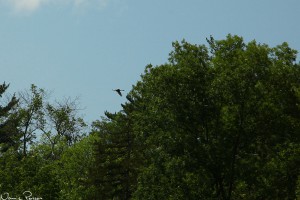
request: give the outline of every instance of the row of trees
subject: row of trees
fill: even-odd
[[[78,116],[76,104],[72,101],[50,103],[46,101],[46,92],[33,85],[30,91],[11,98],[0,111],[0,120],[1,152],[0,190],[20,195],[22,191],[27,190],[46,199],[221,199],[225,200],[238,199],[293,199],[300,198],[300,178],[299,174],[300,154],[300,65],[296,63],[297,52],[284,43],[273,48],[253,41],[246,44],[241,37],[228,35],[224,40],[207,39],[208,45],[192,45],[185,41],[172,43],[174,48],[170,54],[168,63],[158,66],[147,65],[144,73],[128,94],[122,110],[116,113],[105,112],[105,117],[92,123],[91,131],[85,131],[86,124]],[[2,95],[8,87],[4,83],[1,88]]]
[[[216,41],[212,37],[207,40],[209,46],[188,44],[186,41],[173,43],[174,50],[170,54],[169,63],[155,67],[148,65],[143,75],[127,96],[127,102],[123,105],[123,110],[115,114],[107,113],[105,119],[94,124],[95,130],[100,139],[97,145],[96,168],[94,176],[99,199],[225,199],[294,199],[299,198],[300,132],[300,65],[295,63],[297,52],[284,43],[274,48],[253,41],[246,44],[241,37],[229,35],[225,40]]]
[[[49,93],[32,84],[30,90],[21,92],[10,98],[5,93],[9,85],[5,84],[0,85],[2,102],[5,106],[0,106],[0,132],[1,144],[0,163],[1,167],[0,176],[0,191],[4,198],[12,197],[22,196],[24,191],[29,191],[46,199],[56,199],[60,197],[68,196],[68,199],[72,199],[73,190],[84,190],[77,185],[79,179],[86,179],[86,175],[88,170],[84,167],[93,161],[91,137],[85,137],[87,130],[87,125],[79,115],[79,109],[77,105],[77,100],[67,99],[60,101],[49,102]]]

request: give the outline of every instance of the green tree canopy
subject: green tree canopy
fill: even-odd
[[[127,96],[128,101],[121,112],[131,122],[129,127],[132,132],[133,157],[139,158],[138,172],[133,199],[295,199],[300,161],[299,151],[300,129],[299,95],[300,81],[300,66],[295,62],[297,53],[285,43],[272,48],[265,44],[260,44],[255,41],[245,43],[242,37],[229,35],[223,40],[216,40],[212,37],[207,39],[208,45],[194,45],[185,41],[173,43],[174,50],[170,54],[169,63],[154,67],[148,64],[144,73]],[[117,116],[100,126],[99,135],[104,138],[104,142],[112,146],[118,144],[111,137],[123,138],[126,134],[125,125]],[[104,165],[113,164],[118,157],[113,160],[105,159],[107,155],[98,149],[98,161]],[[104,148],[108,145],[99,141],[98,146]],[[103,188],[113,191],[112,185]],[[109,138],[105,139],[107,134]]]
[[[19,133],[17,128],[18,124],[18,119],[14,112],[14,109],[18,102],[17,98],[14,96],[7,101],[4,106],[0,105],[0,150],[2,151],[6,151],[10,146],[14,146],[18,145],[17,140],[19,136]],[[8,84],[4,83],[0,85],[0,98],[3,98],[4,93],[5,93],[9,86]]]

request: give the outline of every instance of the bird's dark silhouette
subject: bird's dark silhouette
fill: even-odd
[[[116,90],[112,90],[115,91],[116,91],[121,97],[122,95],[121,91],[125,91],[120,89],[114,89]]]

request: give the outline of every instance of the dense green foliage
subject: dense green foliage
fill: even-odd
[[[135,161],[135,165],[118,165],[121,170],[137,171],[137,182],[130,181],[132,190],[130,196],[134,199],[295,199],[300,162],[299,150],[300,128],[299,96],[300,80],[300,67],[295,63],[296,51],[290,49],[286,43],[273,48],[263,44],[258,44],[254,41],[245,44],[242,38],[230,35],[224,40],[216,41],[212,38],[208,39],[209,47],[194,45],[185,42],[173,44],[174,49],[170,54],[169,63],[157,67],[147,66],[141,80],[133,88],[127,97],[128,101],[118,114],[107,114],[107,121],[103,121],[98,131],[99,136],[103,142],[98,142],[97,169],[106,170],[94,175],[100,179],[109,175],[109,184],[103,186],[102,190],[107,190],[108,197],[99,195],[105,199],[130,199],[123,197],[126,186],[121,184],[132,177],[123,176],[116,179],[118,172],[113,172],[111,167],[104,168],[124,159],[123,155],[119,155],[115,145],[126,144],[122,138],[129,134],[131,139],[130,158],[140,158],[139,162]],[[114,155],[113,159],[103,154],[103,148],[110,156]],[[131,122],[126,124],[121,118]],[[121,185],[113,185],[116,180]]]
[[[243,199],[300,199],[300,65],[296,63],[297,52],[284,43],[273,48],[253,41],[245,43],[241,37],[228,35],[226,39],[217,41],[212,38],[207,39],[208,46],[190,44],[185,41],[172,43],[174,48],[170,55],[168,63],[154,67],[148,64],[144,73],[128,94],[122,110],[116,113],[106,112],[104,118],[94,121],[89,135],[85,135],[85,123],[78,115],[75,103],[69,100],[58,103],[47,102],[45,90],[32,86],[30,91],[21,95],[18,102],[14,96],[6,107],[1,107],[1,124],[13,124],[13,126],[0,126],[1,138],[10,138],[10,140],[1,140],[1,145],[6,147],[0,157],[0,194],[7,193],[21,196],[23,191],[29,190],[36,196],[40,196],[44,199],[220,199],[224,200]],[[2,85],[1,94],[6,90],[8,86]]]
[[[16,127],[18,122],[18,118],[13,111],[14,108],[18,102],[17,98],[14,95],[4,106],[0,105],[0,150],[1,152],[5,152],[9,147],[17,145],[15,143],[15,139],[17,139],[20,135]],[[8,85],[4,83],[0,85],[0,98],[3,98],[3,96],[9,86],[10,85]]]

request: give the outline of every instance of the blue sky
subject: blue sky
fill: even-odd
[[[189,0],[154,0],[150,1],[126,0],[0,0],[0,82],[6,82],[11,84],[9,92],[13,93],[29,88],[32,83],[44,89],[53,91],[54,98],[60,99],[64,97],[79,97],[81,106],[85,108],[83,112],[87,121],[98,120],[105,110],[113,112],[120,110],[125,97],[120,97],[111,90],[119,87],[129,92],[140,76],[147,64],[159,65],[167,62],[168,55],[172,49],[171,42],[186,39],[189,43],[206,44],[205,38],[212,35],[217,39],[224,39],[228,33],[240,35],[247,41],[254,40],[274,46],[285,41],[293,48],[300,51],[300,0]]]

